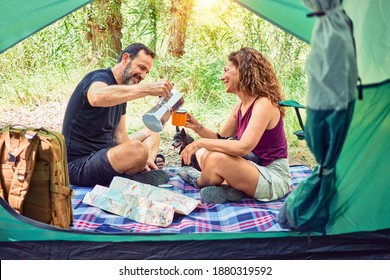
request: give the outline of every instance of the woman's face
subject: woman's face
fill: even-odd
[[[223,75],[222,75],[221,79],[225,85],[226,91],[226,92],[231,93],[237,93],[238,89],[239,79],[239,72],[238,70],[232,62],[228,60],[225,66]]]

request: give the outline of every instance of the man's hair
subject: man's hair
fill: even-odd
[[[124,53],[128,53],[132,59],[133,59],[138,56],[139,52],[142,50],[148,55],[149,55],[153,58],[155,58],[156,54],[149,48],[143,44],[141,43],[133,43],[128,46],[123,50],[118,58],[117,63],[119,63],[122,61],[122,57]]]

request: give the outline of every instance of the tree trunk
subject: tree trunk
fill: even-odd
[[[123,26],[121,11],[121,6],[122,0],[113,0],[109,1],[103,0],[96,0],[91,5],[87,12],[87,25],[89,29],[88,34],[88,40],[90,40],[92,44],[92,50],[94,54],[99,57],[110,57],[116,59],[122,50],[121,41],[121,30]]]
[[[171,6],[171,20],[168,32],[169,34],[169,40],[168,44],[167,53],[175,57],[180,57],[184,54],[184,50],[186,37],[186,32],[189,18],[191,14],[194,4],[194,0],[171,0],[172,5]]]
[[[148,45],[155,53],[156,51],[157,37],[157,25],[159,17],[159,13],[156,1],[160,1],[158,0],[148,0],[148,6],[147,6],[150,23],[151,27],[150,26],[152,33],[151,38]]]

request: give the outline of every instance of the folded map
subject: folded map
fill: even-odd
[[[178,193],[169,190],[156,187],[121,177],[114,177],[109,187],[97,185],[89,192],[85,196],[83,200],[84,203],[97,207],[109,212],[146,224],[167,227],[172,223],[175,212],[186,215],[193,211],[200,203],[200,201]]]

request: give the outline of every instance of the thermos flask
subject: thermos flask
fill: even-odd
[[[178,90],[172,89],[169,96],[165,97],[161,97],[156,105],[152,107],[149,111],[144,114],[142,119],[146,127],[155,132],[162,132],[163,128],[169,119],[173,112],[177,110],[184,104],[184,100],[183,96]]]

